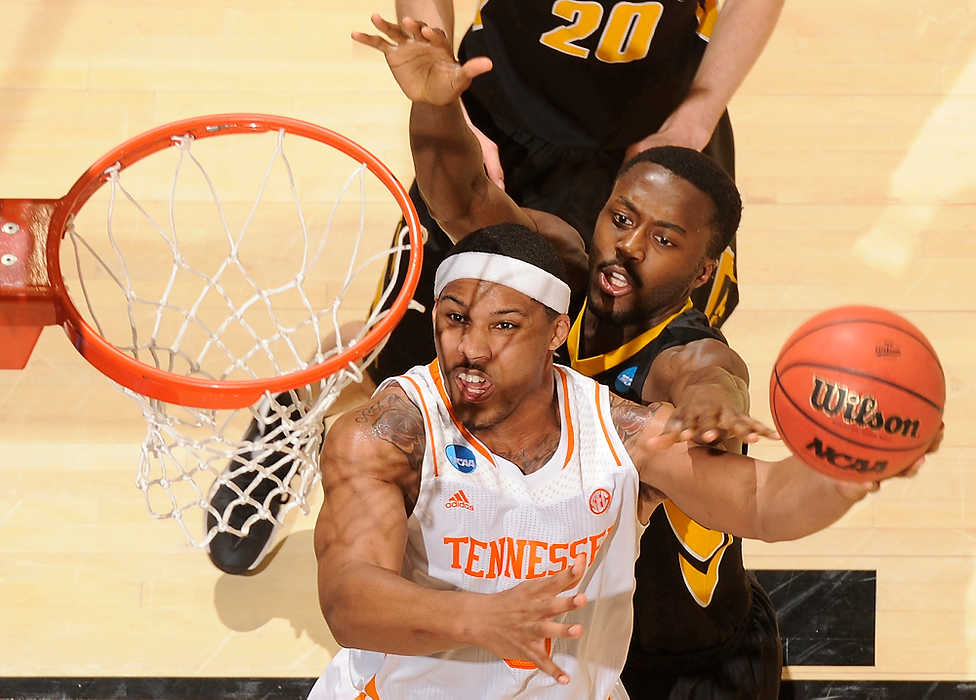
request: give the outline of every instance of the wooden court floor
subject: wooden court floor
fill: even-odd
[[[876,653],[874,666],[787,668],[793,679],[976,680],[976,283],[976,6],[964,0],[927,5],[895,0],[789,2],[767,50],[730,107],[736,132],[738,181],[746,204],[739,234],[741,303],[725,330],[751,368],[754,415],[769,421],[766,381],[780,344],[808,315],[831,306],[861,302],[898,310],[926,332],[943,359],[948,381],[945,443],[916,479],[892,482],[825,532],[789,544],[747,543],[747,565],[761,569],[876,569]],[[150,520],[134,481],[144,424],[137,408],[77,355],[58,328],[46,330],[26,371],[0,373],[0,543],[0,676],[317,676],[337,648],[317,608],[311,527],[320,499],[316,494],[310,515],[292,517],[289,535],[268,567],[253,578],[224,576],[168,522]],[[0,51],[0,197],[60,197],[89,164],[116,143],[162,122],[199,114],[233,111],[270,112],[318,122],[359,141],[383,159],[405,183],[412,176],[405,136],[407,107],[379,57],[348,39],[349,31],[366,28],[370,11],[392,12],[390,0],[374,5],[320,1],[205,3],[180,0],[6,0]],[[458,24],[472,16],[473,0],[458,3]],[[763,444],[759,456],[781,455],[783,446]],[[366,235],[388,237],[386,224]]]

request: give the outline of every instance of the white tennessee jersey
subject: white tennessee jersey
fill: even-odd
[[[483,648],[467,647],[425,656],[406,656],[353,649],[340,650],[312,690],[310,699],[372,700],[486,698],[546,698],[595,700],[627,698],[619,677],[626,658],[632,630],[633,571],[642,529],[637,517],[638,475],[612,423],[608,388],[566,367],[554,367],[561,424],[560,444],[548,462],[527,476],[515,464],[493,453],[455,419],[436,360],[383,383],[396,382],[422,411],[427,434],[418,499],[408,522],[408,534],[402,576],[426,588],[493,594],[567,569],[578,555],[585,555],[587,568],[578,586],[560,595],[586,594],[586,606],[555,618],[556,622],[584,625],[582,638],[556,638],[547,643],[555,663],[569,674],[571,683],[564,687],[527,660],[499,658]]]

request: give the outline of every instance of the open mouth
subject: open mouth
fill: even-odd
[[[599,282],[601,290],[605,293],[612,296],[621,296],[632,291],[633,287],[630,276],[626,274],[620,266],[612,265],[602,269],[599,276]]]
[[[494,386],[487,376],[478,371],[466,369],[457,372],[455,381],[460,393],[460,398],[467,403],[477,403],[486,400],[492,393]]]

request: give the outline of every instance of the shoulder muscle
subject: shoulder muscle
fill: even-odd
[[[329,430],[323,450],[323,475],[326,480],[333,474],[340,478],[352,471],[362,475],[408,487],[419,477],[426,446],[426,436],[422,413],[399,386],[391,385],[363,405],[342,415]]]

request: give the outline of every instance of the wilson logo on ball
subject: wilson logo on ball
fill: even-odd
[[[806,451],[814,453],[817,458],[826,462],[832,466],[841,469],[861,473],[875,473],[880,474],[885,472],[888,464],[887,460],[879,460],[872,462],[862,458],[858,458],[838,451],[830,445],[825,445],[818,437],[814,437],[812,441],[805,446]]]
[[[810,403],[813,408],[831,417],[840,415],[845,423],[858,425],[876,431],[883,431],[889,434],[900,434],[905,437],[917,437],[920,425],[919,419],[904,418],[896,415],[885,416],[879,407],[877,399],[868,395],[859,395],[843,385],[833,383],[814,375]]]

